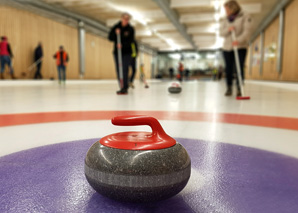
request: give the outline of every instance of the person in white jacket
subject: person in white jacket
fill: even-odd
[[[231,96],[232,92],[233,78],[236,71],[235,59],[233,49],[234,46],[237,46],[239,55],[240,63],[242,73],[242,78],[244,81],[244,66],[247,53],[247,48],[249,40],[251,34],[251,30],[252,20],[250,16],[242,11],[240,6],[236,0],[230,0],[224,4],[227,16],[221,23],[220,28],[220,36],[224,37],[223,53],[225,61],[226,66],[225,71],[226,69],[226,76],[227,90],[225,94],[227,96]],[[238,80],[237,81],[237,96],[241,96]],[[233,41],[231,32],[234,31],[237,39],[236,41]]]

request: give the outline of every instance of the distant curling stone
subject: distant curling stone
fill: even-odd
[[[153,202],[169,198],[180,192],[186,185],[190,177],[191,165],[189,155],[182,145],[166,134],[160,124],[155,118],[144,116],[121,116],[111,119],[114,125],[128,126],[143,125],[148,125],[152,127],[152,132],[125,132],[108,135],[92,145],[87,154],[85,161],[85,175],[90,185],[99,193],[112,199],[128,202]]]
[[[170,87],[168,89],[169,93],[173,94],[177,94],[181,93],[182,89],[181,85],[180,84],[175,82],[176,83],[172,83]]]

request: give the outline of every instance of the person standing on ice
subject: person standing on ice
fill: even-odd
[[[130,67],[131,67],[132,72],[130,77],[129,78],[129,86],[132,88],[134,88],[134,84],[133,84],[136,72],[137,66],[138,49],[138,45],[136,41],[134,41],[131,45],[132,50],[132,54],[131,56],[132,58]]]
[[[58,48],[60,49],[54,54],[53,58],[56,59],[57,70],[58,72],[59,84],[61,84],[61,82],[65,84],[66,80],[66,67],[69,60],[69,57],[66,51],[65,51],[63,46],[62,45]]]
[[[14,72],[12,65],[11,59],[13,58],[13,54],[11,50],[10,44],[8,43],[6,35],[1,37],[0,48],[0,52],[1,70],[1,74],[0,78],[3,79],[4,79],[4,75],[5,65],[9,65],[8,66],[10,70],[10,74],[12,79],[15,79]]]
[[[34,52],[34,61],[36,65],[36,72],[34,76],[34,79],[42,79],[41,68],[42,64],[43,52],[42,44],[43,43],[39,42],[37,47],[36,48]]]
[[[247,48],[249,40],[251,33],[252,20],[250,16],[242,11],[240,6],[238,2],[234,0],[230,0],[224,4],[225,9],[227,17],[221,22],[220,31],[220,36],[224,38],[223,53],[226,66],[226,78],[227,90],[225,94],[227,96],[231,96],[232,94],[233,77],[235,72],[235,59],[233,49],[234,46],[238,47],[238,51],[240,63],[242,80],[244,80],[244,66],[247,53]],[[241,93],[238,81],[237,79],[237,96],[241,96]],[[233,41],[232,35],[232,31],[234,31],[237,39],[237,41]]]
[[[114,49],[113,53],[116,67],[118,81],[120,81],[119,65],[118,61],[117,48],[121,49],[122,57],[123,79],[123,85],[117,93],[117,94],[122,95],[128,94],[129,81],[128,76],[129,66],[131,65],[132,57],[132,49],[131,44],[134,42],[135,38],[135,32],[134,28],[129,24],[131,17],[128,13],[123,13],[121,17],[121,20],[115,25],[114,25],[109,34],[108,39],[114,43]],[[117,45],[117,34],[120,35],[121,40],[121,44]]]

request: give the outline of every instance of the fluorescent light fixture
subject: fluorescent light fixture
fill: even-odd
[[[157,31],[162,31],[175,30],[175,27],[170,23],[162,23],[160,24],[156,24],[150,25],[151,28]]]
[[[181,47],[176,44],[172,39],[166,39],[165,41],[167,42],[169,46],[176,50],[181,50]]]
[[[201,59],[201,55],[197,54],[199,53],[193,52],[189,52],[191,53],[183,53],[183,57],[186,59],[197,59],[195,60],[200,59]]]
[[[194,33],[214,33],[218,32],[220,25],[219,23],[214,23],[216,24],[211,24],[206,26],[200,27],[191,27],[187,29],[187,32],[191,34]]]
[[[218,11],[219,11],[220,7],[221,9],[222,3],[222,2],[218,0],[216,0],[212,2],[212,6],[213,5],[215,10]]]
[[[160,43],[161,40],[158,38],[145,38],[140,40],[143,42],[146,43]]]
[[[216,22],[219,22],[221,18],[221,15],[219,13],[215,13],[214,16],[214,20],[215,18]]]
[[[192,7],[202,7],[211,6],[211,1],[209,0],[171,0],[171,4],[170,7],[173,8]]]
[[[157,33],[154,34],[162,40],[166,42],[169,46],[171,50],[181,50],[181,47],[174,42],[173,40],[168,38],[157,32]]]
[[[175,32],[167,33],[160,32],[160,35],[166,38],[166,37],[174,39],[183,39],[183,38],[179,32]]]
[[[136,32],[136,36],[152,36],[152,31],[151,31],[147,29],[143,29],[145,30],[137,30]]]
[[[183,23],[192,23],[203,22],[214,21],[214,14],[212,13],[203,13],[199,14],[193,13],[195,14],[191,14],[181,15],[180,18],[180,22]]]
[[[217,57],[215,56],[217,55],[213,54],[210,53],[206,55],[206,58],[209,59],[215,59]]]
[[[117,11],[122,12],[127,12],[132,15],[132,19],[140,23],[145,26],[147,26],[147,23],[151,21],[147,19],[142,15],[142,14],[137,11],[134,10],[128,7],[121,6],[117,5],[114,3],[107,1],[106,2],[107,6]]]
[[[168,56],[173,59],[178,60],[182,59],[181,58],[181,55],[177,53],[172,53],[174,54],[169,54]]]

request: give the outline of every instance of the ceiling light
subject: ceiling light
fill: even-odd
[[[182,59],[181,58],[181,55],[177,53],[172,53],[174,54],[169,54],[168,56],[173,59],[178,60]]]
[[[209,59],[215,59],[216,57],[216,55],[214,54],[208,53],[210,54],[207,54],[206,58]]]
[[[125,12],[129,13],[132,17],[132,19],[142,24],[142,25],[147,26],[147,23],[151,21],[147,19],[140,13],[136,11],[131,9],[132,8],[117,5],[111,2],[106,1],[108,2],[106,2],[107,6],[108,6],[113,9],[120,12]]]
[[[221,9],[222,4],[223,3],[218,0],[216,0],[212,2],[212,6],[213,5],[215,10],[218,11],[219,11],[220,7]]]
[[[221,18],[221,15],[219,13],[215,13],[217,14],[214,14],[214,19],[217,21],[215,22],[219,22]]]

